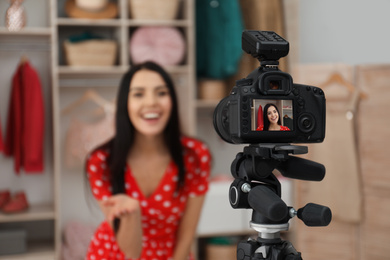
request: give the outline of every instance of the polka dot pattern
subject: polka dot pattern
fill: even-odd
[[[183,216],[188,198],[202,195],[207,192],[211,158],[207,146],[195,139],[187,137],[182,137],[182,143],[184,150],[184,161],[186,170],[185,185],[181,191],[177,192],[176,187],[178,179],[178,170],[173,161],[168,166],[164,176],[157,188],[151,196],[147,197],[144,196],[131,172],[130,168],[126,166],[125,173],[125,192],[131,197],[140,201],[142,216],[141,218],[143,231],[142,245],[143,249],[139,260],[167,260],[172,259],[176,240],[176,235],[179,225],[181,216]],[[87,174],[93,195],[98,200],[102,200],[111,196],[111,185],[109,181],[109,172],[106,161],[110,153],[105,150],[98,150],[91,154],[87,162]],[[126,259],[116,243],[115,235],[107,222],[103,222],[96,231],[91,241],[86,258],[86,260],[103,260]]]

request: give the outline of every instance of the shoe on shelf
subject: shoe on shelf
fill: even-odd
[[[29,207],[25,193],[23,191],[21,192],[15,193],[7,203],[2,207],[2,211],[5,213],[17,213],[21,212],[25,210]]]
[[[0,209],[7,203],[8,203],[11,197],[10,192],[9,190],[1,190],[0,193]]]

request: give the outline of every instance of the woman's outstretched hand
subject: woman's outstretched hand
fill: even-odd
[[[128,196],[129,195],[121,194],[116,194],[101,202],[104,207],[105,215],[107,219],[107,221],[111,222],[112,221],[116,218],[120,218],[128,215],[135,214],[139,214],[140,212],[140,208],[139,201]]]

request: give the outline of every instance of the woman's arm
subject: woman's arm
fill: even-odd
[[[112,229],[113,227],[113,222],[115,218],[120,218],[120,223],[118,231],[116,234],[116,239],[119,247],[124,254],[125,254],[126,258],[139,258],[141,254],[142,248],[142,238],[141,215],[141,210],[138,201],[126,195],[122,194],[112,195],[109,199],[102,201],[98,201],[99,205]]]
[[[173,260],[184,260],[188,259],[189,254],[200,216],[205,196],[206,195],[201,195],[203,196],[191,197],[187,200],[187,205],[179,226],[175,248],[173,258]]]

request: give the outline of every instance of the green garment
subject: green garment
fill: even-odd
[[[240,58],[243,52],[241,46],[241,36],[244,29],[240,6],[238,0],[196,0],[196,42],[197,74],[198,78],[203,78],[224,79],[235,74],[238,70]]]

